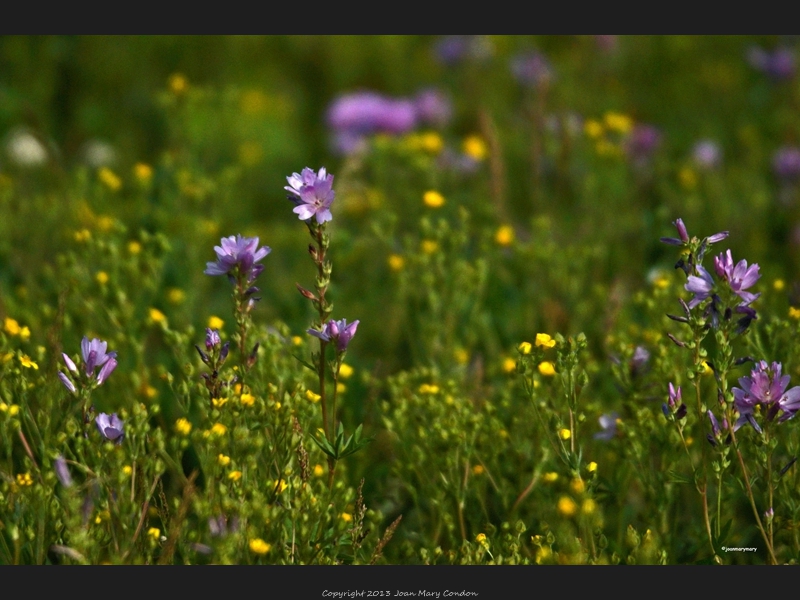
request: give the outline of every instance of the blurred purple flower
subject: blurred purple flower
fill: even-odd
[[[360,321],[358,320],[348,324],[346,319],[342,319],[338,321],[331,320],[323,327],[322,331],[315,329],[308,329],[307,332],[324,341],[335,343],[338,351],[344,351],[355,334]]]
[[[598,420],[602,430],[594,434],[594,439],[609,441],[617,434],[617,427],[618,415],[616,412],[601,415]]]
[[[683,419],[687,413],[687,407],[682,401],[682,394],[680,385],[676,388],[671,381],[668,386],[668,399],[667,403],[662,404],[662,411],[666,417],[670,418],[670,415],[674,415],[677,420]]]
[[[748,266],[747,261],[743,259],[734,265],[731,251],[727,250],[725,254],[721,254],[714,258],[714,265],[717,275],[724,279],[729,283],[731,290],[739,296],[743,301],[744,306],[748,305],[759,297],[761,293],[755,294],[745,291],[753,285],[760,278],[759,265],[755,264]]]
[[[770,52],[756,46],[748,48],[747,55],[747,59],[749,64],[775,81],[780,81],[789,79],[793,77],[795,73],[795,58],[792,50],[785,47],[779,47]]]
[[[636,124],[626,141],[626,150],[629,157],[636,163],[645,163],[651,158],[661,143],[661,133],[655,126],[648,124]]]
[[[722,440],[722,434],[729,429],[729,425],[727,419],[723,419],[721,425],[711,410],[707,410],[707,415],[710,421],[712,429],[712,433],[707,435],[707,438],[712,445],[712,446],[716,446],[718,442]]]
[[[800,179],[800,148],[793,146],[785,146],[780,148],[774,153],[772,163],[774,173],[780,178],[789,181],[795,181]]]
[[[618,46],[619,39],[619,35],[594,35],[595,44],[597,48],[606,53],[610,53],[616,50]]]
[[[493,47],[491,41],[486,36],[476,35],[450,35],[444,37],[437,41],[433,48],[435,57],[438,61],[447,66],[455,66],[468,60],[475,60],[480,61],[489,58],[493,53]]]
[[[718,144],[712,140],[708,139],[697,141],[693,149],[692,156],[695,164],[700,168],[706,170],[710,170],[716,168],[720,165],[722,158],[721,150]]]
[[[316,174],[312,169],[305,167],[300,174],[294,173],[287,178],[289,185],[284,187],[290,194],[289,198],[295,205],[293,211],[301,220],[305,221],[315,217],[319,224],[332,220],[330,209],[331,205],[335,198],[335,193],[332,189],[334,176],[327,173],[325,167],[321,167]]]
[[[104,367],[101,371],[101,375],[105,369],[105,365],[110,362],[113,364],[111,371],[116,365],[116,352],[107,352],[107,342],[95,338],[90,341],[88,337],[84,336],[81,343],[82,354],[86,375],[92,377],[96,367]],[[110,371],[104,376],[107,377]]]
[[[98,429],[105,439],[119,443],[121,443],[123,436],[124,438],[123,427],[123,421],[118,417],[116,413],[109,415],[105,413],[100,413],[95,420]]]
[[[62,383],[71,393],[75,393],[77,390],[74,384],[67,375],[60,371],[59,370],[58,376]]]
[[[438,89],[432,88],[428,88],[417,93],[414,99],[414,104],[417,117],[420,123],[436,127],[444,127],[450,120],[453,112],[452,103],[448,97]]]
[[[54,468],[57,478],[64,487],[69,487],[73,485],[73,481],[65,460],[63,456],[59,455],[55,460],[54,464]]]
[[[259,237],[248,238],[238,235],[221,239],[221,245],[213,247],[218,257],[216,262],[208,262],[204,273],[213,276],[227,274],[231,281],[235,281],[236,273],[246,276],[248,282],[252,282],[263,270],[265,266],[257,263],[271,252],[271,248],[264,246],[258,249]]]
[[[327,113],[327,123],[335,132],[347,132],[363,135],[381,132],[393,134],[401,134],[411,130],[417,125],[417,112],[413,101],[406,99],[393,99],[371,91],[365,91],[339,96],[330,106]]]
[[[548,60],[540,52],[533,50],[518,55],[512,58],[510,64],[512,73],[519,82],[524,85],[534,87],[544,87],[548,85],[553,77],[553,72]]]
[[[743,377],[738,380],[741,388],[733,387],[734,405],[740,415],[734,427],[734,431],[738,430],[744,423],[750,423],[760,434],[761,428],[755,420],[755,407],[760,406],[767,422],[772,421],[778,413],[783,412],[777,422],[783,422],[792,418],[800,407],[800,386],[796,386],[786,391],[790,381],[790,376],[781,374],[782,367],[781,363],[774,362],[770,365],[762,360],[752,369],[750,377]]]

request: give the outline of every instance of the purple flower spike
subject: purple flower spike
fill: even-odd
[[[75,364],[72,360],[66,353],[62,353],[62,356],[67,367],[70,371],[77,374],[78,370]]]
[[[711,295],[714,285],[711,275],[701,266],[697,264],[696,269],[700,276],[689,275],[686,283],[684,287],[686,291],[695,294],[688,304],[689,309],[694,308]]]
[[[116,359],[112,357],[104,364],[99,373],[97,379],[98,385],[102,385],[107,379],[116,367],[118,363]]]
[[[296,205],[293,211],[301,220],[306,221],[314,217],[321,224],[332,219],[330,208],[335,196],[332,186],[334,177],[326,172],[323,166],[316,174],[312,169],[305,167],[300,174],[294,173],[287,178],[289,185],[283,188],[292,194],[288,197]]]
[[[105,439],[119,443],[121,443],[123,436],[124,438],[123,425],[123,421],[118,417],[116,413],[109,415],[105,413],[100,413],[95,420],[98,429]]]
[[[231,278],[235,277],[236,270],[247,277],[248,282],[252,282],[263,271],[264,266],[257,263],[271,252],[271,247],[265,246],[258,248],[259,237],[248,238],[238,235],[221,239],[221,245],[213,247],[218,257],[216,262],[208,262],[204,273],[213,276],[226,274]]]
[[[760,278],[759,265],[755,264],[748,266],[747,261],[743,259],[734,265],[731,252],[732,251],[728,250],[725,254],[721,254],[714,259],[714,264],[717,274],[728,282],[732,291],[742,299],[745,306],[757,299],[761,295],[745,291],[753,285]]]
[[[77,391],[74,384],[67,375],[60,371],[59,370],[58,376],[63,384],[71,393],[75,393]]]
[[[347,347],[355,334],[360,321],[358,320],[348,324],[346,318],[338,321],[331,320],[323,327],[322,331],[314,329],[308,329],[307,332],[324,341],[335,343],[338,351],[343,352]]]
[[[670,382],[668,386],[669,390],[668,395],[668,402],[670,407],[673,408],[680,405],[682,399],[682,394],[680,385],[676,389],[673,384]]]
[[[206,328],[206,333],[205,346],[209,351],[213,348],[220,345],[221,341],[220,336],[218,330],[213,330],[210,328]]]

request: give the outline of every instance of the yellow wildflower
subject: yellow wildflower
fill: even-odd
[[[435,132],[425,132],[420,137],[420,146],[426,151],[432,154],[437,154],[442,150],[444,143],[440,135]]]
[[[305,396],[308,400],[314,403],[320,401],[321,397],[319,394],[317,394],[310,390],[307,390]]]
[[[570,487],[574,493],[578,494],[582,494],[585,490],[585,483],[580,477],[576,477],[571,481]]]
[[[104,271],[99,271],[95,276],[96,281],[100,284],[103,285],[107,284],[109,280],[110,279],[108,274]]]
[[[434,240],[423,240],[421,243],[421,250],[426,254],[432,254],[438,251],[439,247],[438,243]]]
[[[340,394],[345,392],[347,388],[345,384],[341,382],[337,382],[336,387],[336,392]]]
[[[151,307],[149,310],[149,318],[152,322],[157,323],[166,323],[166,317],[163,312],[155,308]]]
[[[445,204],[445,200],[443,196],[437,191],[432,190],[426,192],[423,196],[423,201],[426,206],[433,208],[439,208]]]
[[[346,512],[342,512],[340,516],[340,517],[343,521],[348,523],[352,521],[353,518],[352,515]]]
[[[324,467],[320,464],[315,464],[314,469],[313,467],[313,472],[316,477],[321,477],[324,473]]]
[[[83,242],[88,241],[91,237],[91,232],[87,229],[81,229],[83,230],[75,231],[74,238],[76,242]]]
[[[481,475],[485,472],[485,468],[480,464],[477,464],[473,466],[472,470],[473,474],[477,476]]]
[[[154,541],[158,541],[160,537],[161,533],[159,528],[153,527],[152,527],[148,529],[147,535]]]
[[[419,386],[418,392],[421,394],[431,394],[431,395],[439,393],[440,389],[437,385],[424,383]]]
[[[243,406],[249,407],[254,405],[255,398],[252,394],[248,393],[243,393],[240,397],[240,401]]]
[[[486,144],[482,138],[476,135],[466,137],[463,143],[463,152],[473,159],[480,162],[486,158],[488,151]]]
[[[476,540],[479,544],[483,545],[487,543],[487,537],[484,533],[480,533],[476,535]]]
[[[530,354],[530,353],[532,349],[532,345],[528,342],[523,342],[519,344],[518,349],[522,354]]]
[[[177,96],[185,93],[188,88],[188,80],[183,74],[179,73],[174,73],[169,77],[168,81],[168,85],[171,92]]]
[[[558,501],[557,505],[557,509],[560,514],[565,517],[570,517],[574,515],[577,511],[577,506],[575,502],[570,497],[566,496],[561,496]]]
[[[785,284],[784,280],[780,279],[781,278],[774,280],[773,285],[774,290],[777,291],[781,291],[785,288]]]
[[[592,461],[587,466],[587,471],[591,472],[595,472],[596,471],[598,466],[596,462]]]
[[[20,331],[20,327],[18,322],[14,319],[6,317],[4,324],[4,330],[10,335],[14,336],[19,335]]]
[[[151,166],[147,164],[139,162],[134,167],[134,175],[140,182],[144,183],[148,183],[152,178],[153,174],[153,170]]]
[[[596,503],[592,498],[587,498],[582,502],[581,513],[589,515],[594,513],[596,509]]]
[[[509,357],[503,359],[502,367],[503,371],[507,373],[513,373],[516,369],[516,361]]]
[[[227,432],[227,428],[224,424],[220,423],[215,423],[209,431],[209,434],[217,436],[224,436]]]
[[[125,465],[122,469],[124,475],[129,476],[132,474],[133,470],[133,468],[129,465]]]
[[[543,480],[548,483],[552,483],[556,481],[559,477],[558,473],[554,472],[548,472],[543,475]]]
[[[208,321],[208,327],[212,329],[218,330],[222,328],[224,324],[223,320],[216,316],[211,316]]]
[[[26,355],[22,355],[19,360],[23,367],[28,368],[32,368],[38,370],[39,368],[36,362],[32,361],[30,357]]]
[[[218,459],[217,461],[219,465],[224,467],[229,465],[231,461],[230,457],[221,453],[218,455]]]
[[[612,112],[607,112],[604,116],[604,120],[606,127],[610,130],[625,134],[631,130],[633,126],[633,120],[628,116],[623,114]]]
[[[535,345],[539,347],[546,348],[553,348],[556,344],[556,340],[552,339],[550,335],[543,333],[537,333],[535,340]]]
[[[559,430],[559,437],[563,440],[565,441],[570,439],[571,437],[571,433],[570,429],[564,428],[563,428]]]
[[[220,408],[226,404],[228,400],[228,398],[212,398],[212,406],[216,408]]]
[[[556,372],[553,363],[548,361],[544,361],[538,365],[538,369],[540,373],[544,376],[553,376]]]
[[[237,470],[233,471],[228,474],[228,479],[229,479],[235,482],[240,480],[242,476],[242,472]]]
[[[508,246],[512,244],[515,238],[514,228],[509,225],[502,225],[496,230],[495,234],[494,239],[497,244],[501,246]]]
[[[187,419],[183,418],[179,418],[176,422],[175,427],[176,431],[181,435],[186,436],[190,433],[192,429],[192,425]]]
[[[26,326],[24,326],[20,329],[19,336],[22,340],[28,340],[30,337],[30,333],[31,335],[30,329]]]
[[[462,348],[457,348],[454,352],[454,358],[458,364],[466,364],[469,360],[469,355],[468,351]]]
[[[28,486],[32,486],[33,482],[31,475],[27,472],[23,474],[18,474],[16,477],[16,481],[19,486],[23,487]]]
[[[789,317],[793,318],[794,319],[800,319],[800,308],[793,307],[789,307]]]
[[[122,181],[109,167],[102,167],[98,173],[98,179],[112,191],[117,192],[122,186]]]
[[[303,338],[300,336],[293,336],[291,339],[292,343],[297,346],[297,345],[301,345],[303,341]]]
[[[170,303],[174,305],[178,305],[183,303],[186,298],[186,293],[182,289],[173,287],[168,290],[167,294],[167,298]]]
[[[137,255],[141,252],[142,248],[141,244],[137,241],[133,240],[128,243],[127,248],[129,253],[133,255]]]
[[[661,289],[666,289],[669,285],[669,279],[664,274],[660,274],[654,278],[653,281],[654,286]]]
[[[351,377],[354,371],[354,369],[349,365],[343,362],[340,367],[339,374],[340,379],[347,379]]]
[[[260,538],[255,538],[249,542],[249,547],[252,552],[256,554],[263,555],[268,553],[271,549],[271,545]]]
[[[599,121],[592,119],[587,119],[584,125],[584,131],[587,136],[593,139],[596,139],[603,135],[604,130],[602,125]]]
[[[402,256],[395,254],[391,254],[388,258],[388,264],[391,270],[395,271],[399,271],[403,269],[405,262],[404,258]]]

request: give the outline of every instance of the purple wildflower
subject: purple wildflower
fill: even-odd
[[[695,294],[693,298],[689,301],[688,306],[691,310],[710,296],[715,284],[710,274],[701,266],[697,264],[696,270],[700,277],[690,274],[684,287],[686,291]]]
[[[216,262],[208,262],[204,273],[213,276],[226,274],[233,282],[237,273],[246,276],[248,282],[252,282],[263,270],[265,266],[257,263],[271,252],[271,248],[266,246],[258,248],[259,241],[258,237],[247,238],[240,235],[221,238],[221,245],[213,247],[218,257]]]
[[[728,282],[732,291],[738,295],[743,301],[743,305],[749,305],[761,295],[745,291],[753,285],[760,277],[758,264],[754,264],[748,267],[747,261],[743,259],[734,265],[731,252],[732,251],[728,250],[725,254],[721,254],[714,259],[714,264],[717,274]]]
[[[791,49],[784,47],[777,48],[772,52],[767,51],[757,46],[749,48],[747,54],[747,59],[750,64],[759,71],[765,74],[775,81],[787,80],[793,77],[795,73],[795,58]]]
[[[715,446],[722,440],[723,433],[729,429],[729,425],[727,419],[723,419],[721,425],[711,410],[707,410],[707,415],[710,421],[712,429],[712,433],[707,435],[707,438],[712,445]]]
[[[59,455],[54,462],[54,468],[56,475],[60,482],[64,487],[68,487],[72,486],[73,482],[71,475],[67,466],[66,461],[62,455]]]
[[[669,419],[673,415],[676,420],[681,420],[687,415],[687,407],[682,401],[682,394],[680,385],[676,388],[671,381],[668,386],[668,402],[662,404],[662,413]]]
[[[617,427],[618,415],[615,411],[611,413],[601,415],[598,420],[602,430],[594,434],[594,439],[608,441],[617,435]]]
[[[490,40],[487,36],[475,35],[449,35],[438,40],[434,47],[434,55],[437,60],[447,66],[455,66],[464,61],[469,60],[483,60],[491,56],[493,52],[493,48]]]
[[[413,129],[417,124],[417,108],[414,102],[406,98],[395,99],[370,91],[364,91],[340,96],[328,107],[327,116],[328,125],[336,132],[349,132],[361,135],[367,135],[379,132],[393,134],[405,133]]]
[[[673,222],[679,234],[679,238],[664,237],[660,238],[660,241],[671,245],[681,246],[686,243],[689,242],[689,238],[687,230],[681,218],[679,218]]]
[[[342,352],[346,349],[352,338],[355,334],[359,323],[359,319],[348,324],[346,319],[342,319],[338,321],[331,320],[323,327],[322,331],[314,329],[308,329],[307,332],[324,341],[335,343],[338,351]]]
[[[210,328],[206,328],[206,334],[205,343],[206,349],[210,351],[211,349],[220,345],[221,341],[220,336],[218,331]]]
[[[642,164],[646,163],[652,156],[660,144],[661,140],[661,133],[655,126],[648,124],[637,124],[630,134],[626,142],[626,150],[628,155],[635,163]]]
[[[60,371],[59,370],[58,376],[62,383],[71,393],[75,393],[77,390],[74,384],[67,375]]]
[[[527,86],[540,88],[548,85],[552,79],[553,75],[552,68],[544,55],[537,51],[529,51],[515,56],[511,61],[511,70],[516,79],[522,84]]]
[[[800,148],[792,146],[785,146],[780,148],[774,153],[772,163],[774,173],[780,178],[787,181],[797,181],[800,177]]]
[[[116,352],[107,352],[107,342],[95,338],[90,341],[85,335],[81,343],[81,347],[85,370],[87,377],[92,377],[96,367],[102,367],[101,372],[106,371],[104,381],[116,365]],[[109,362],[113,364],[109,369],[104,366]]]
[[[732,391],[734,396],[734,405],[740,416],[734,426],[734,430],[738,430],[744,423],[749,423],[761,434],[761,428],[755,420],[755,408],[759,406],[768,422],[772,421],[778,413],[782,413],[777,422],[783,422],[792,418],[800,407],[800,385],[787,390],[791,376],[781,374],[782,367],[781,363],[773,362],[770,366],[763,359],[752,369],[750,377],[743,377],[738,380],[741,388],[733,387]]]
[[[697,142],[693,149],[692,155],[694,163],[700,168],[706,170],[712,170],[720,165],[722,158],[722,153],[718,144],[712,140],[706,139]]]
[[[103,437],[110,441],[114,441],[120,444],[124,436],[123,429],[123,421],[118,417],[116,413],[109,415],[105,413],[101,413],[94,419],[98,429]]]
[[[292,194],[288,198],[297,205],[293,210],[303,222],[316,216],[317,223],[321,224],[332,219],[330,207],[336,195],[332,189],[333,175],[328,174],[323,166],[316,174],[312,169],[305,167],[300,174],[294,173],[287,178],[289,185],[283,188]]]
[[[453,111],[452,102],[444,93],[437,89],[433,88],[428,88],[417,93],[414,99],[414,105],[417,117],[420,122],[426,124],[436,127],[443,127],[449,122]]]

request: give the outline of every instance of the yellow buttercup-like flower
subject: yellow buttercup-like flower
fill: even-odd
[[[544,376],[553,376],[556,372],[553,363],[548,361],[544,361],[538,365],[538,369],[540,373]]]
[[[192,425],[187,419],[183,418],[179,418],[176,422],[175,427],[176,431],[181,435],[186,436],[190,433],[192,429]]]
[[[249,546],[250,550],[256,554],[263,555],[268,553],[271,549],[271,545],[260,538],[256,538],[249,542]]]
[[[509,225],[502,225],[496,230],[494,238],[496,243],[501,246],[508,246],[512,244],[515,238],[514,228]]]
[[[445,204],[445,199],[439,192],[431,190],[426,192],[423,196],[423,200],[426,206],[433,208],[439,208]]]
[[[537,333],[535,340],[535,345],[539,347],[548,348],[553,348],[556,344],[556,340],[552,339],[550,335],[543,333]]]
[[[217,330],[221,329],[224,325],[224,321],[216,316],[211,316],[208,321],[208,327],[211,329]]]

